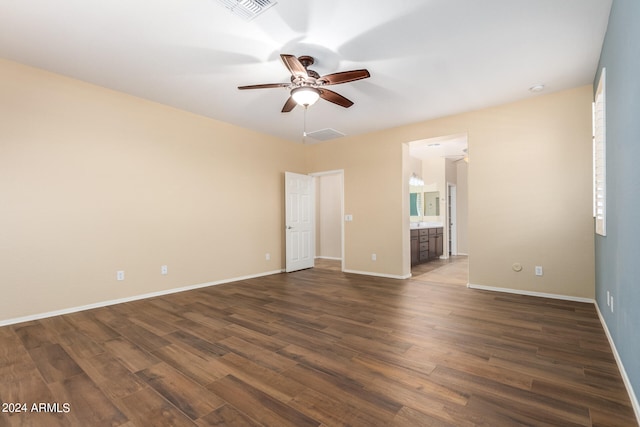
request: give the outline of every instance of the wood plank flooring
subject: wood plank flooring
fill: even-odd
[[[443,284],[454,284],[467,286],[468,282],[468,258],[465,256],[453,256],[444,260],[440,259],[431,261],[427,263],[417,265],[412,268],[412,276],[413,280],[433,282]]]
[[[0,426],[428,426],[636,426],[636,420],[613,356],[593,305],[473,290],[460,285],[433,281],[444,272],[403,281],[340,273],[332,263],[322,262],[315,269],[264,277],[9,326],[0,328],[0,401],[4,404],[27,403],[28,412],[0,412]],[[42,412],[31,411],[33,403],[50,403]]]

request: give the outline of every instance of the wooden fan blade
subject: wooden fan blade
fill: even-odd
[[[330,102],[334,103],[343,107],[348,108],[353,105],[352,101],[337,93],[327,89],[320,89],[320,97]]]
[[[323,76],[319,79],[319,83],[323,83],[325,84],[332,85],[344,83],[358,80],[368,78],[370,77],[370,73],[365,69],[361,69],[359,70],[354,70],[334,73]]]
[[[281,54],[281,58],[283,62],[287,68],[294,77],[299,77],[308,78],[308,74],[306,69],[298,59],[298,58],[293,55]]]
[[[240,86],[237,88],[241,90],[250,89],[255,89],[270,88],[287,87],[291,84],[287,83],[275,83],[271,84],[260,84],[254,85]]]
[[[281,111],[283,113],[292,111],[292,110],[297,104],[295,100],[290,96],[286,102],[285,103]]]

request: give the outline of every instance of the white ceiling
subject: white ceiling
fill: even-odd
[[[367,68],[372,78],[331,87],[356,103],[349,110],[321,100],[307,111],[307,132],[333,127],[348,136],[491,106],[533,96],[527,88],[542,82],[546,93],[593,83],[612,0],[396,0],[387,2],[366,0],[283,0],[249,23],[233,15],[215,0],[0,0],[0,57],[27,64],[255,130],[296,141],[302,141],[303,109],[297,106],[290,114],[279,112],[288,96],[285,88],[238,91],[236,86],[264,83],[289,82],[289,75],[278,54],[311,55],[317,59],[313,68],[322,75],[339,71]]]
[[[413,141],[409,143],[410,156],[421,159],[440,158],[449,159],[453,161],[461,160],[468,155],[467,149],[468,149],[467,134],[458,134],[456,135],[450,135],[434,138]]]

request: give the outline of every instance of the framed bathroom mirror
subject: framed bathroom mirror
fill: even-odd
[[[440,198],[438,190],[433,192],[424,192],[424,216],[440,216]]]
[[[420,217],[423,215],[422,210],[423,205],[422,194],[421,192],[410,192],[410,217]]]

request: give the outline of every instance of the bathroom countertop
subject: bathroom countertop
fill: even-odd
[[[421,222],[419,223],[411,223],[410,225],[410,229],[415,229],[434,228],[443,227],[443,224],[439,222]]]

